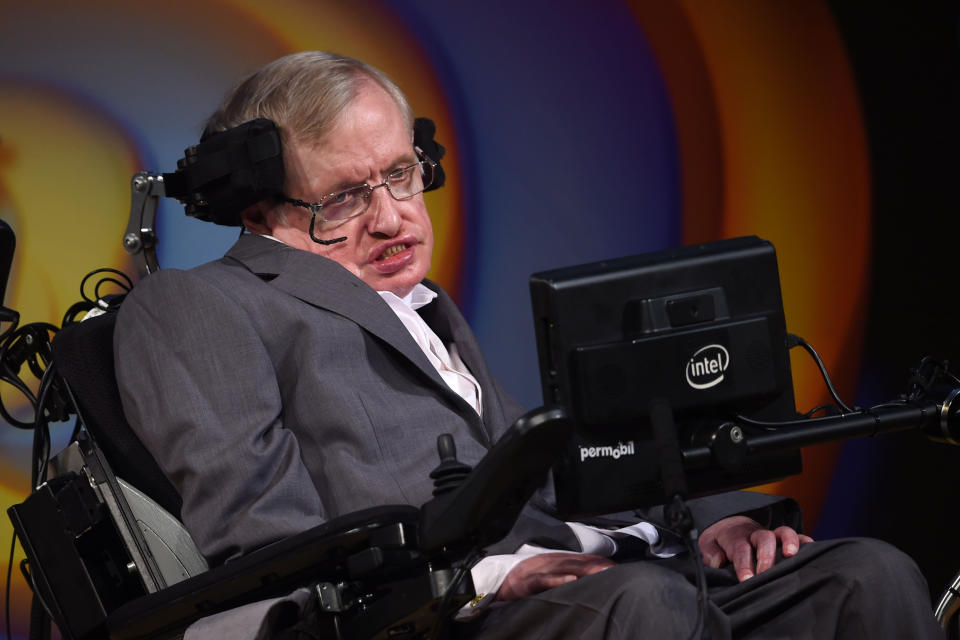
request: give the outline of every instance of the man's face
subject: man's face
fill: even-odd
[[[396,201],[385,188],[377,188],[370,195],[369,207],[363,214],[339,223],[316,222],[315,235],[324,240],[346,236],[345,241],[329,245],[316,244],[309,237],[310,212],[294,205],[283,204],[288,225],[272,224],[272,235],[291,246],[322,255],[339,263],[376,290],[391,291],[402,298],[424,278],[430,267],[433,243],[432,225],[421,194],[404,201]],[[326,195],[363,183],[373,186],[381,183],[389,173],[417,162],[408,128],[400,110],[388,94],[372,82],[364,84],[351,106],[343,113],[334,129],[317,144],[294,143],[288,146],[285,161],[287,177],[287,195],[308,202],[317,202]]]

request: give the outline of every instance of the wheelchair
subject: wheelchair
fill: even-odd
[[[63,328],[52,341],[53,362],[83,427],[78,438],[50,462],[47,480],[21,504],[10,507],[9,514],[29,561],[31,585],[65,638],[175,638],[199,618],[308,587],[320,605],[318,636],[341,639],[442,637],[445,621],[474,595],[467,564],[474,551],[505,536],[524,503],[542,481],[569,424],[561,409],[539,410],[521,417],[475,469],[421,508],[408,505],[381,506],[349,514],[210,569],[178,519],[180,498],[124,420],[113,369],[112,337],[115,315],[108,314]]]
[[[508,533],[523,507],[566,449],[576,427],[562,407],[542,407],[521,417],[472,470],[460,469],[449,441],[440,443],[440,469],[458,469],[425,505],[386,505],[348,514],[217,567],[209,567],[178,519],[181,499],[124,419],[113,365],[112,340],[115,315],[110,312],[60,329],[51,345],[50,386],[59,388],[82,427],[68,447],[49,462],[43,481],[25,501],[7,511],[28,558],[30,587],[65,638],[176,638],[200,618],[303,590],[319,609],[314,634],[339,640],[444,638],[452,615],[475,596],[468,570],[482,549]],[[843,430],[824,438],[824,422],[793,422],[791,446],[876,432],[912,424],[923,427],[933,437],[957,444],[960,383],[951,373],[945,389],[940,369],[932,368],[927,383],[910,403],[841,414]],[[133,178],[131,217],[123,242],[143,276],[157,269],[153,223],[158,198],[165,194],[161,177],[141,172]],[[701,444],[683,449],[683,464],[737,466],[748,448],[783,448],[783,433],[746,438],[738,425],[723,423],[708,446]],[[942,597],[936,615],[946,629],[960,606],[960,577]]]

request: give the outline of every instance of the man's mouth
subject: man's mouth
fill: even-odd
[[[384,250],[382,254],[376,258],[376,261],[381,261],[385,259],[389,258],[400,253],[408,248],[408,244],[402,243],[401,244],[393,245]]]

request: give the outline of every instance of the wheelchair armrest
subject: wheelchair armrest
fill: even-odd
[[[107,625],[111,638],[132,638],[181,630],[199,618],[263,599],[284,595],[298,588],[321,580],[331,582],[356,580],[382,570],[385,575],[415,567],[423,562],[416,548],[416,526],[419,510],[411,506],[382,506],[348,514],[263,548],[216,568],[120,606],[109,615]],[[392,567],[384,568],[383,558],[389,558]],[[396,563],[405,557],[406,562]]]

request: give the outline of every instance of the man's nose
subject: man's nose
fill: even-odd
[[[399,233],[402,222],[402,218],[399,208],[400,203],[392,197],[385,187],[371,191],[367,225],[370,235],[382,235],[388,237],[393,237]]]

